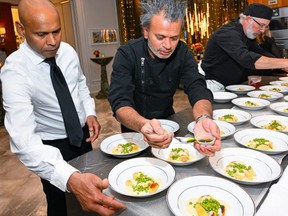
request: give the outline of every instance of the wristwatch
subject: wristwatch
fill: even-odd
[[[196,123],[198,123],[201,119],[206,118],[212,119],[209,115],[205,114],[200,115],[196,120]]]

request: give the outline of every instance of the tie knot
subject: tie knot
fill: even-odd
[[[50,66],[55,65],[56,65],[55,57],[49,57],[51,58],[47,58],[43,61],[49,64]]]

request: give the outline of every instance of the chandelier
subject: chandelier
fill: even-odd
[[[189,11],[187,7],[186,10],[186,29],[188,33],[196,39],[199,37],[202,39],[206,36],[208,39],[209,35],[209,16],[210,18],[209,9],[209,3],[206,3],[206,8],[205,5],[201,6],[200,6],[195,3],[194,4],[194,9],[193,11]]]

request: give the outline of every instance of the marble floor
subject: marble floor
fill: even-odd
[[[21,164],[15,155],[10,151],[8,135],[4,127],[0,127],[0,216],[46,216],[46,203],[45,196],[42,190],[42,186],[39,178],[34,174],[25,168],[25,166]],[[112,115],[112,111],[108,102],[105,98],[100,100],[96,99],[96,109],[99,121],[102,127],[101,133],[98,139],[93,144],[93,148],[98,148],[103,139],[113,134],[120,132],[120,127],[118,123]],[[174,97],[174,107],[176,112],[189,107],[189,103],[187,97],[182,90],[177,90],[177,91]]]

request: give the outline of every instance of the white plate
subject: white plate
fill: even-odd
[[[187,210],[187,205],[192,198],[198,198],[205,195],[211,195],[216,199],[229,205],[226,209],[226,216],[251,216],[255,214],[255,208],[254,203],[250,196],[238,185],[233,182],[227,180],[222,178],[210,176],[194,176],[181,179],[172,184],[168,191],[166,198],[167,203],[169,208],[175,216],[186,216],[197,215],[192,213]]]
[[[257,98],[245,97],[241,97],[243,98],[237,98],[232,100],[232,103],[237,106],[243,109],[250,110],[258,110],[263,109],[269,106],[270,104],[270,102],[266,100]],[[247,101],[254,103],[258,105],[259,106],[249,106],[244,103],[249,102]]]
[[[234,115],[238,118],[238,122],[228,122],[234,125],[239,125],[244,123],[248,121],[252,118],[252,115],[249,113],[245,111],[233,109],[217,109],[213,111],[213,119],[215,120],[219,120],[219,118],[225,115],[230,114]]]
[[[236,182],[249,185],[254,185],[272,181],[280,177],[282,172],[281,166],[271,157],[263,153],[254,150],[243,148],[223,148],[223,149],[215,153],[215,156],[209,158],[209,162],[212,168],[218,173]],[[238,180],[229,176],[226,172],[226,166],[233,161],[239,161],[243,162],[246,166],[250,165],[254,171],[256,175],[255,180],[251,181]]]
[[[213,92],[213,94],[214,102],[219,103],[227,103],[231,101],[232,99],[237,98],[237,94],[229,92]]]
[[[288,87],[288,80],[284,81],[278,81],[280,80],[276,81],[273,81],[269,82],[269,84],[279,86],[284,86]]]
[[[219,128],[222,133],[221,135],[221,139],[224,139],[231,135],[235,133],[236,129],[234,125],[230,123],[222,121],[216,120],[214,120],[216,124],[217,124]],[[187,128],[190,133],[194,133],[195,121],[194,121],[190,123],[189,123],[187,127]]]
[[[283,99],[286,101],[288,101],[288,95],[286,95],[286,97],[285,95]]]
[[[285,94],[288,92],[288,87],[284,86],[270,85],[267,85],[259,87],[260,90],[267,91],[277,92]]]
[[[278,115],[262,115],[254,117],[250,120],[250,123],[254,126],[259,128],[263,128],[262,126],[266,125],[270,123],[271,123],[271,121],[275,120],[279,121],[282,125],[286,126],[286,130],[279,130],[279,132],[281,132],[288,133],[288,117],[286,117]]]
[[[247,93],[247,95],[254,98],[258,98],[267,100],[271,102],[272,101],[274,101],[283,97],[283,94],[281,93],[269,91],[263,91],[259,90],[261,91],[252,91]],[[263,94],[267,96],[269,97],[267,98],[262,98],[261,95]]]
[[[204,158],[206,156],[201,154],[190,144],[185,144],[177,142],[176,138],[175,140],[174,138],[173,140],[169,147],[165,149],[159,149],[153,148],[151,149],[152,153],[155,157],[168,162],[174,165],[182,166],[189,165],[198,161]],[[172,161],[168,160],[169,155],[171,151],[174,148],[179,148],[186,149],[188,150],[191,157],[192,157],[191,160],[190,160],[186,162],[182,162]]]
[[[123,158],[132,157],[138,154],[150,146],[143,140],[143,135],[140,133],[133,132],[129,132],[129,133],[116,134],[108,137],[103,140],[100,145],[100,150],[105,153],[116,157]],[[129,142],[131,142],[137,144],[139,147],[139,151],[130,153],[128,154],[115,154],[113,153],[113,149],[119,144],[124,144]]]
[[[284,112],[286,111],[283,110],[287,109],[288,110],[288,102],[277,102],[279,103],[274,103],[270,105],[270,107],[271,109],[279,114],[286,116],[288,116],[288,111]]]
[[[156,158],[144,157],[135,158],[126,160],[120,163],[113,168],[110,172],[108,176],[109,183],[113,190],[120,194],[133,197],[146,197],[154,195],[161,192],[170,186],[173,182],[175,178],[175,171],[173,167],[168,163],[162,160]],[[141,194],[139,195],[131,193],[127,191],[126,181],[132,178],[133,173],[140,171],[149,176],[155,179],[160,179],[161,183],[158,189],[155,193],[147,194]]]
[[[246,85],[228,85],[230,86],[226,86],[226,90],[231,91],[229,92],[233,92],[237,94],[245,94],[249,92],[250,91],[255,90],[255,87],[254,86]]]
[[[234,138],[237,143],[245,147],[259,151],[268,154],[277,154],[281,153],[286,152],[288,151],[288,135],[287,135],[283,133],[266,129],[245,129],[239,131],[234,134]],[[272,142],[275,148],[274,150],[263,150],[257,149],[247,146],[247,142],[256,138],[263,138],[268,140]]]
[[[288,77],[287,76],[285,77],[280,77],[279,80],[284,81],[288,81]]]
[[[162,126],[166,131],[171,132],[175,132],[179,130],[179,125],[178,123],[171,120],[162,119],[158,119],[161,123]]]

